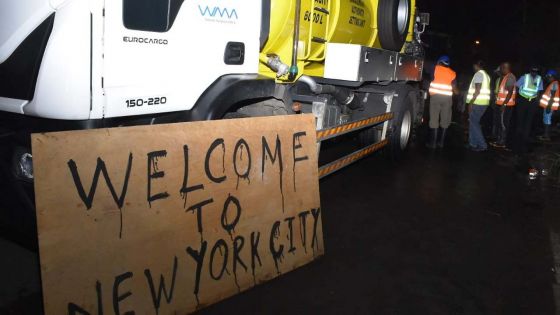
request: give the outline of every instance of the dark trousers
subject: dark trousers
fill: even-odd
[[[513,107],[509,106],[504,107],[502,106],[495,106],[493,114],[493,125],[496,132],[495,136],[498,144],[505,145],[507,140],[507,136],[510,128],[510,124],[513,111]]]
[[[536,98],[531,101],[528,100],[523,97],[518,97],[517,102],[517,120],[515,136],[514,143],[514,148],[515,153],[522,155],[526,154],[528,151],[528,145],[535,113],[538,111],[539,105],[539,100]]]

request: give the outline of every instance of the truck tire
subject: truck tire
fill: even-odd
[[[382,48],[394,51],[400,51],[404,44],[407,36],[409,27],[411,20],[411,12],[412,12],[410,0],[379,0],[377,12],[378,33]]]
[[[390,159],[394,161],[401,160],[409,149],[413,131],[414,123],[414,116],[413,101],[411,95],[409,95],[401,102],[403,102],[399,108],[398,112],[395,113],[394,123],[392,127],[392,131],[389,137],[389,145],[388,150]]]

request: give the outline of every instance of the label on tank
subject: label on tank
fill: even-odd
[[[364,2],[361,0],[349,0],[352,5],[351,10],[352,14],[349,19],[349,24],[352,25],[363,28],[366,24],[365,13],[366,15],[366,10]]]

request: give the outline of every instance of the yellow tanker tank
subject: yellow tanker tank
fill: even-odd
[[[415,11],[415,0],[301,0],[299,35],[297,59],[298,75],[322,76],[324,71],[324,65],[326,42],[354,44],[397,51],[402,49],[404,41],[412,40],[414,23],[412,23]],[[275,54],[286,64],[290,64],[292,59],[295,17],[297,10],[297,0],[271,0],[271,16],[269,37],[261,52],[260,73],[266,76],[276,78],[276,72],[266,65],[267,58]],[[290,82],[287,75],[277,79],[281,82]]]

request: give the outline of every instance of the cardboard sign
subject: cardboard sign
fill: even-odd
[[[38,228],[45,314],[184,314],[228,297],[301,266],[323,254],[323,245],[314,119],[311,115],[273,117],[38,134],[32,136]]]

